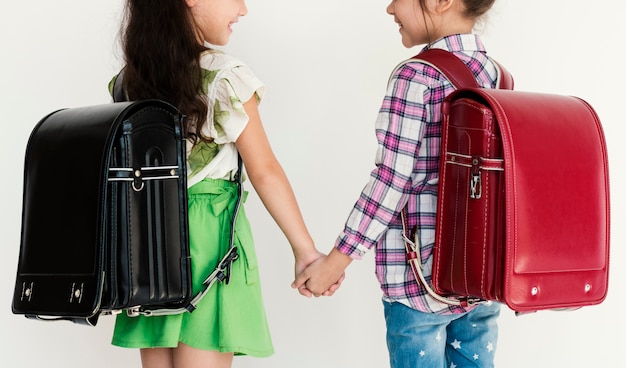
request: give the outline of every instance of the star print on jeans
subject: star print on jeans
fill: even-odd
[[[461,348],[461,342],[455,339],[450,345],[455,349],[457,349],[457,350]]]
[[[487,348],[488,352],[492,352],[494,350],[494,346],[492,342],[488,342],[487,347],[486,345],[486,350]]]

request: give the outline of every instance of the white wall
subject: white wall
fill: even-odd
[[[244,59],[267,84],[268,94],[260,109],[273,147],[291,179],[305,217],[321,250],[329,250],[368,176],[375,152],[373,125],[389,73],[396,63],[418,51],[403,49],[393,19],[384,12],[388,1],[311,1],[248,0],[249,15],[241,19],[226,50]],[[41,323],[11,314],[10,307],[19,249],[23,158],[29,133],[41,117],[59,108],[107,103],[106,83],[121,64],[115,39],[122,0],[58,1],[36,0],[4,3],[0,18],[0,65],[2,126],[1,163],[2,177],[0,233],[2,237],[0,291],[1,319],[0,367],[138,367],[138,352],[109,346],[113,317],[103,317],[95,329],[64,323]],[[497,362],[502,367],[575,367],[624,366],[621,349],[626,322],[622,307],[626,301],[624,279],[625,204],[623,191],[626,180],[621,158],[626,156],[626,146],[621,141],[623,118],[622,86],[626,85],[621,59],[626,6],[617,1],[606,7],[586,1],[498,0],[482,35],[491,54],[502,62],[515,75],[517,89],[577,95],[589,101],[596,109],[604,125],[611,162],[612,208],[612,264],[609,296],[603,304],[569,313],[547,312],[516,318],[508,309],[503,311]],[[235,367],[388,367],[380,293],[373,272],[373,253],[350,266],[343,286],[334,298],[305,299],[289,288],[293,264],[288,245],[253,193],[248,202],[264,279],[264,294],[277,353],[268,359],[236,358]]]

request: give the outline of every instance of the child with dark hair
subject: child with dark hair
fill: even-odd
[[[125,62],[123,87],[130,100],[161,99],[173,104],[186,116],[184,130],[187,146],[189,236],[194,294],[203,288],[201,284],[228,250],[231,221],[237,198],[237,183],[233,181],[238,172],[238,154],[242,159],[249,179],[267,209],[287,238],[294,253],[296,274],[324,254],[317,251],[305,225],[289,181],[273,153],[263,128],[257,106],[263,96],[265,88],[249,67],[236,58],[212,48],[228,42],[233,25],[248,12],[244,0],[127,0],[126,17],[122,33]],[[270,356],[273,350],[262,299],[256,255],[248,220],[242,207],[237,218],[235,243],[239,251],[239,257],[232,265],[229,284],[216,283],[191,313],[163,316],[140,317],[118,316],[112,344],[124,347],[140,348],[143,368],[231,367],[234,355]]]

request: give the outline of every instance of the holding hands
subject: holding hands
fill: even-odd
[[[297,289],[300,294],[307,297],[331,296],[340,286],[345,276],[344,271],[353,259],[334,248],[331,252],[326,256],[322,255],[312,262],[307,265],[303,270],[298,269],[300,262],[296,261],[296,278],[291,287]]]

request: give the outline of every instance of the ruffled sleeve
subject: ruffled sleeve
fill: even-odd
[[[238,65],[229,68],[214,76],[219,79],[214,81],[215,85],[214,96],[209,96],[209,111],[210,117],[208,120],[206,135],[213,138],[218,145],[235,142],[248,123],[249,118],[242,105],[253,97],[255,97],[259,103],[265,91],[265,86],[256,76],[249,67],[242,65]]]

